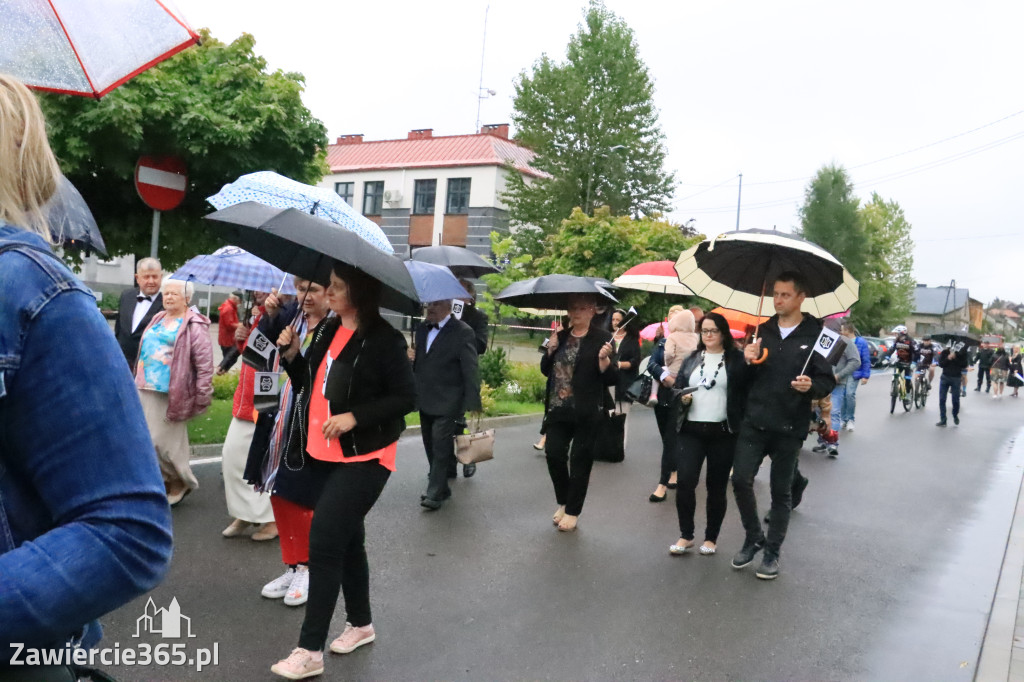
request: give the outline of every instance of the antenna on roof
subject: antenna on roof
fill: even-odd
[[[480,117],[482,100],[497,94],[495,90],[491,89],[485,89],[483,85],[484,60],[486,49],[487,22],[489,11],[489,5],[486,6],[485,12],[485,16],[483,36],[483,44],[481,58],[481,64],[480,77],[478,87],[478,105],[476,121],[474,132],[479,134],[480,130]]]

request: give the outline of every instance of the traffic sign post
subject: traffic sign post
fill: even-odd
[[[186,164],[178,157],[158,157],[142,156],[137,163],[135,171],[135,186],[140,197],[154,212],[151,242],[151,257],[156,257],[158,251],[159,231],[161,212],[175,209],[184,199],[188,181]]]

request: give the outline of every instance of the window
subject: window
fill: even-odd
[[[448,180],[446,214],[466,214],[468,210],[471,180],[470,178],[452,178]]]
[[[353,203],[354,183],[352,182],[337,182],[335,185],[335,191],[344,201],[350,205]]]
[[[368,182],[364,183],[363,211],[363,215],[381,215],[384,190],[384,181],[376,181],[374,182]]]
[[[414,214],[433,214],[435,207],[436,188],[437,182],[435,178],[430,180],[415,180],[413,211]]]

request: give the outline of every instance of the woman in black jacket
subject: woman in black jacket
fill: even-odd
[[[641,359],[640,340],[636,325],[636,317],[632,318],[624,327],[622,323],[628,317],[628,313],[620,309],[615,311],[612,316],[612,342],[618,356],[617,365],[619,372],[619,379],[615,387],[614,396],[617,411],[627,413],[629,402],[625,392],[637,377],[639,364]]]
[[[545,416],[546,452],[549,473],[553,483],[558,507],[552,519],[560,531],[574,531],[586,494],[593,462],[592,449],[610,386],[614,386],[618,379],[610,333],[591,326],[596,310],[596,296],[580,294],[571,296],[568,305],[570,328],[553,332],[541,362],[541,371],[548,379]]]
[[[705,458],[708,464],[706,479],[707,497],[706,507],[707,523],[703,543],[699,549],[702,556],[715,554],[718,535],[727,509],[727,490],[737,436],[745,407],[747,366],[742,352],[735,348],[727,321],[721,314],[711,312],[701,322],[699,348],[684,360],[675,384],[676,390],[696,386],[697,390],[681,397],[685,412],[679,426],[677,457],[678,486],[676,499],[680,530],[679,540],[668,549],[672,555],[684,554],[695,545],[694,524],[696,501],[695,491]]]
[[[291,445],[297,437],[298,454],[306,466],[311,466],[322,484],[311,527],[309,561],[310,589],[298,647],[271,668],[272,672],[295,680],[321,673],[323,669],[323,650],[339,593],[343,590],[348,621],[344,632],[329,645],[335,653],[347,653],[374,640],[369,600],[369,570],[365,549],[364,518],[376,501],[394,468],[398,439],[404,427],[404,416],[415,408],[415,384],[403,335],[383,320],[379,313],[381,283],[358,270],[336,262],[327,291],[328,303],[337,316],[324,319],[318,326],[306,356],[299,353],[298,338],[289,327],[277,338],[284,366],[298,394],[295,405],[298,427],[290,434],[286,465],[296,457]]]

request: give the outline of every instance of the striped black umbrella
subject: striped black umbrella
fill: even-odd
[[[751,229],[720,234],[713,239],[703,241],[682,253],[676,262],[675,269],[680,282],[693,290],[694,294],[707,299],[722,307],[760,316],[763,308],[764,297],[771,295],[770,287],[778,274],[788,271],[798,272],[806,281],[808,288],[802,310],[818,318],[846,311],[858,300],[859,284],[833,255],[818,245],[793,235],[767,230]]]

